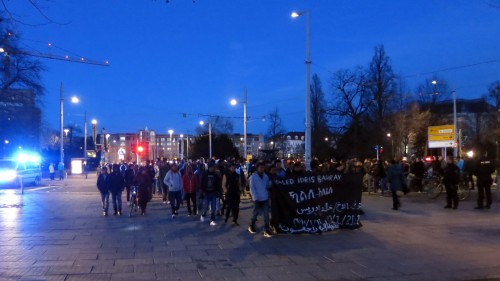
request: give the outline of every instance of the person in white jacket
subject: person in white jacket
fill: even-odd
[[[263,214],[264,220],[264,229],[265,227],[264,236],[267,237],[271,237],[271,234],[269,221],[269,190],[271,186],[271,181],[265,173],[265,165],[263,162],[259,162],[256,167],[257,171],[251,175],[250,180],[250,191],[254,204],[253,214],[250,225],[248,230],[251,234],[256,233],[255,225],[259,212]]]
[[[170,203],[171,207],[172,214],[172,218],[175,218],[178,214],[178,210],[182,201],[182,193],[181,195],[182,187],[182,178],[181,174],[178,170],[178,166],[174,163],[171,168],[167,173],[163,181],[165,185],[168,185]]]

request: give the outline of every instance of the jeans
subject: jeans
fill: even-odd
[[[177,214],[177,212],[180,206],[182,199],[181,191],[180,190],[178,191],[169,191],[169,196],[172,213],[173,214]]]
[[[446,201],[447,205],[445,206],[457,208],[458,206],[459,200],[457,190],[458,192],[458,186],[454,184],[445,184],[446,194]]]
[[[103,211],[107,213],[109,204],[109,200],[110,194],[109,192],[101,192],[101,197],[102,207]]]
[[[189,215],[193,214],[197,214],[197,210],[196,193],[194,192],[192,193],[185,193],[187,204],[188,211]],[[191,209],[191,202],[193,205],[193,209]]]
[[[113,208],[115,212],[117,211],[121,212],[122,210],[122,192],[117,192],[119,193],[111,193],[111,197],[113,205]]]
[[[167,198],[168,200],[167,196],[169,195],[169,190],[168,186],[162,183],[161,182],[163,191],[162,194],[163,192],[163,202],[167,202]]]
[[[209,205],[210,206],[211,212],[211,221],[214,221],[215,219],[216,210],[217,204],[217,198],[216,194],[212,192],[213,193],[206,193],[204,197],[204,205],[203,203],[204,209],[201,215],[205,216],[208,210]]]
[[[270,231],[269,218],[269,203],[268,199],[263,201],[254,201],[254,206],[253,213],[251,221],[251,226],[254,227],[257,220],[257,217],[261,212],[264,218],[264,226],[266,231]]]
[[[486,199],[486,207],[490,207],[492,203],[491,188],[492,182],[491,184],[491,179],[483,180],[478,179],[476,183],[478,192],[477,205],[479,207],[483,207],[484,205],[484,199]]]
[[[397,191],[395,190],[391,190],[392,199],[393,203],[393,208],[394,210],[398,210],[400,207],[400,203],[399,198],[397,194]]]
[[[228,193],[225,200],[226,204],[225,219],[226,222],[229,218],[231,212],[233,217],[233,222],[237,222],[237,221],[239,214],[240,194],[238,193]]]

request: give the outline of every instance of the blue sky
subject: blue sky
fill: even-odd
[[[416,86],[432,75],[418,75],[441,69],[500,59],[500,10],[491,6],[493,0],[468,0],[420,1],[398,0],[377,1],[369,0],[196,0],[171,0],[169,4],[159,0],[54,0],[43,3],[45,14],[63,25],[51,24],[34,27],[18,25],[27,48],[60,55],[77,54],[93,60],[110,60],[111,67],[102,67],[43,59],[47,69],[42,78],[47,91],[43,108],[44,120],[49,127],[57,129],[59,120],[59,82],[63,83],[65,97],[76,95],[83,101],[77,105],[65,103],[65,122],[82,124],[85,109],[89,119],[94,118],[111,133],[135,132],[146,127],[165,134],[168,129],[184,133],[193,133],[201,118],[198,114],[243,117],[242,105],[234,107],[228,103],[231,98],[243,99],[244,88],[248,90],[248,133],[264,133],[269,124],[259,118],[278,107],[287,131],[302,131],[304,127],[305,75],[305,18],[292,19],[289,14],[295,10],[309,9],[311,13],[311,72],[319,74],[328,98],[330,74],[340,69],[369,65],[375,45],[384,44],[396,73],[405,77],[406,90],[415,91]],[[485,94],[489,85],[500,78],[500,62],[438,73],[457,93],[457,98],[475,98]],[[9,6],[25,21],[35,23],[44,21],[32,9],[18,1]],[[234,133],[243,133],[242,119],[234,119]],[[47,46],[47,42],[54,44],[51,50]],[[185,119],[181,113],[189,113]]]

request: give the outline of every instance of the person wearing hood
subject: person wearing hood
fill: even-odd
[[[120,167],[117,165],[113,165],[113,171],[109,176],[109,189],[111,193],[112,203],[113,203],[114,215],[118,215],[121,216],[122,212],[122,193],[124,189],[125,185],[125,180],[123,175],[120,170]]]
[[[197,215],[197,210],[196,193],[198,185],[198,178],[193,172],[192,166],[190,165],[186,165],[185,168],[185,172],[182,178],[182,184],[183,190],[187,204],[188,212],[188,216],[195,215]],[[193,209],[191,209],[191,202],[193,205]]]
[[[172,214],[172,218],[175,218],[178,214],[178,210],[180,206],[182,199],[182,193],[181,195],[182,187],[182,176],[178,170],[178,166],[174,163],[171,168],[167,173],[163,181],[168,187],[169,191],[169,196]]]
[[[216,172],[216,168],[214,163],[210,163],[209,166],[208,171],[203,177],[201,184],[201,190],[203,194],[204,201],[203,206],[203,211],[200,217],[200,221],[203,222],[205,221],[205,217],[208,211],[209,207],[211,211],[210,226],[216,226],[215,218],[217,205],[217,199],[220,195],[222,191],[221,190],[221,181],[218,174]]]

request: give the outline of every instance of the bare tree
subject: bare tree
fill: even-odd
[[[331,104],[327,110],[328,114],[337,119],[337,124],[341,130],[345,130],[350,127],[359,127],[363,116],[369,110],[373,103],[369,95],[365,73],[361,67],[358,67],[353,70],[340,70],[334,74],[331,82],[332,94]]]
[[[286,132],[283,126],[283,123],[281,118],[279,114],[279,109],[276,107],[273,111],[269,113],[269,125],[267,131],[267,136],[266,134],[267,139],[273,141],[273,147],[272,145],[273,150],[278,144],[281,148],[283,141],[283,137]]]
[[[23,53],[17,45],[19,37],[9,30],[8,25],[0,22],[0,37],[4,50],[3,62],[1,66],[0,77],[0,98],[8,89],[19,88],[32,90],[39,99],[44,93],[44,88],[41,82],[41,74],[45,69],[41,62],[28,57],[22,54]]]
[[[311,106],[312,124],[311,128],[312,146],[312,155],[317,157],[322,156],[326,157],[328,153],[328,146],[325,145],[324,139],[330,137],[330,134],[328,124],[328,119],[327,115],[325,95],[323,91],[321,80],[317,74],[312,75],[311,92]]]
[[[396,76],[393,72],[391,62],[385,51],[384,45],[379,45],[374,48],[375,51],[369,66],[368,72],[369,86],[373,101],[374,101],[374,111],[375,126],[383,127],[384,117],[388,112],[389,107],[388,106],[392,99],[396,90]]]
[[[217,135],[231,134],[233,131],[233,121],[228,118],[220,116],[211,116],[209,122],[211,122],[210,127],[211,125],[211,128],[212,134]],[[209,130],[209,124],[208,122],[203,124],[203,126],[198,126],[194,129],[196,130],[197,134],[207,134]]]
[[[492,102],[492,103],[498,111],[499,109],[500,111],[500,81],[496,81],[490,85],[487,96],[488,101]]]
[[[417,86],[415,99],[421,106],[423,105],[432,106],[441,101],[449,99],[451,95],[451,91],[449,91],[449,86],[444,78],[435,75],[429,79],[425,79],[418,87]]]
[[[54,21],[46,12],[46,8],[50,5],[48,4],[54,1],[48,0],[16,0],[17,4],[17,7],[22,7],[18,10],[14,10],[11,2],[15,1],[4,0],[0,0],[0,22],[5,21],[9,21],[13,23],[16,23],[29,26],[41,26],[51,24],[62,24]],[[32,21],[33,22],[29,22],[24,19],[31,17]]]

